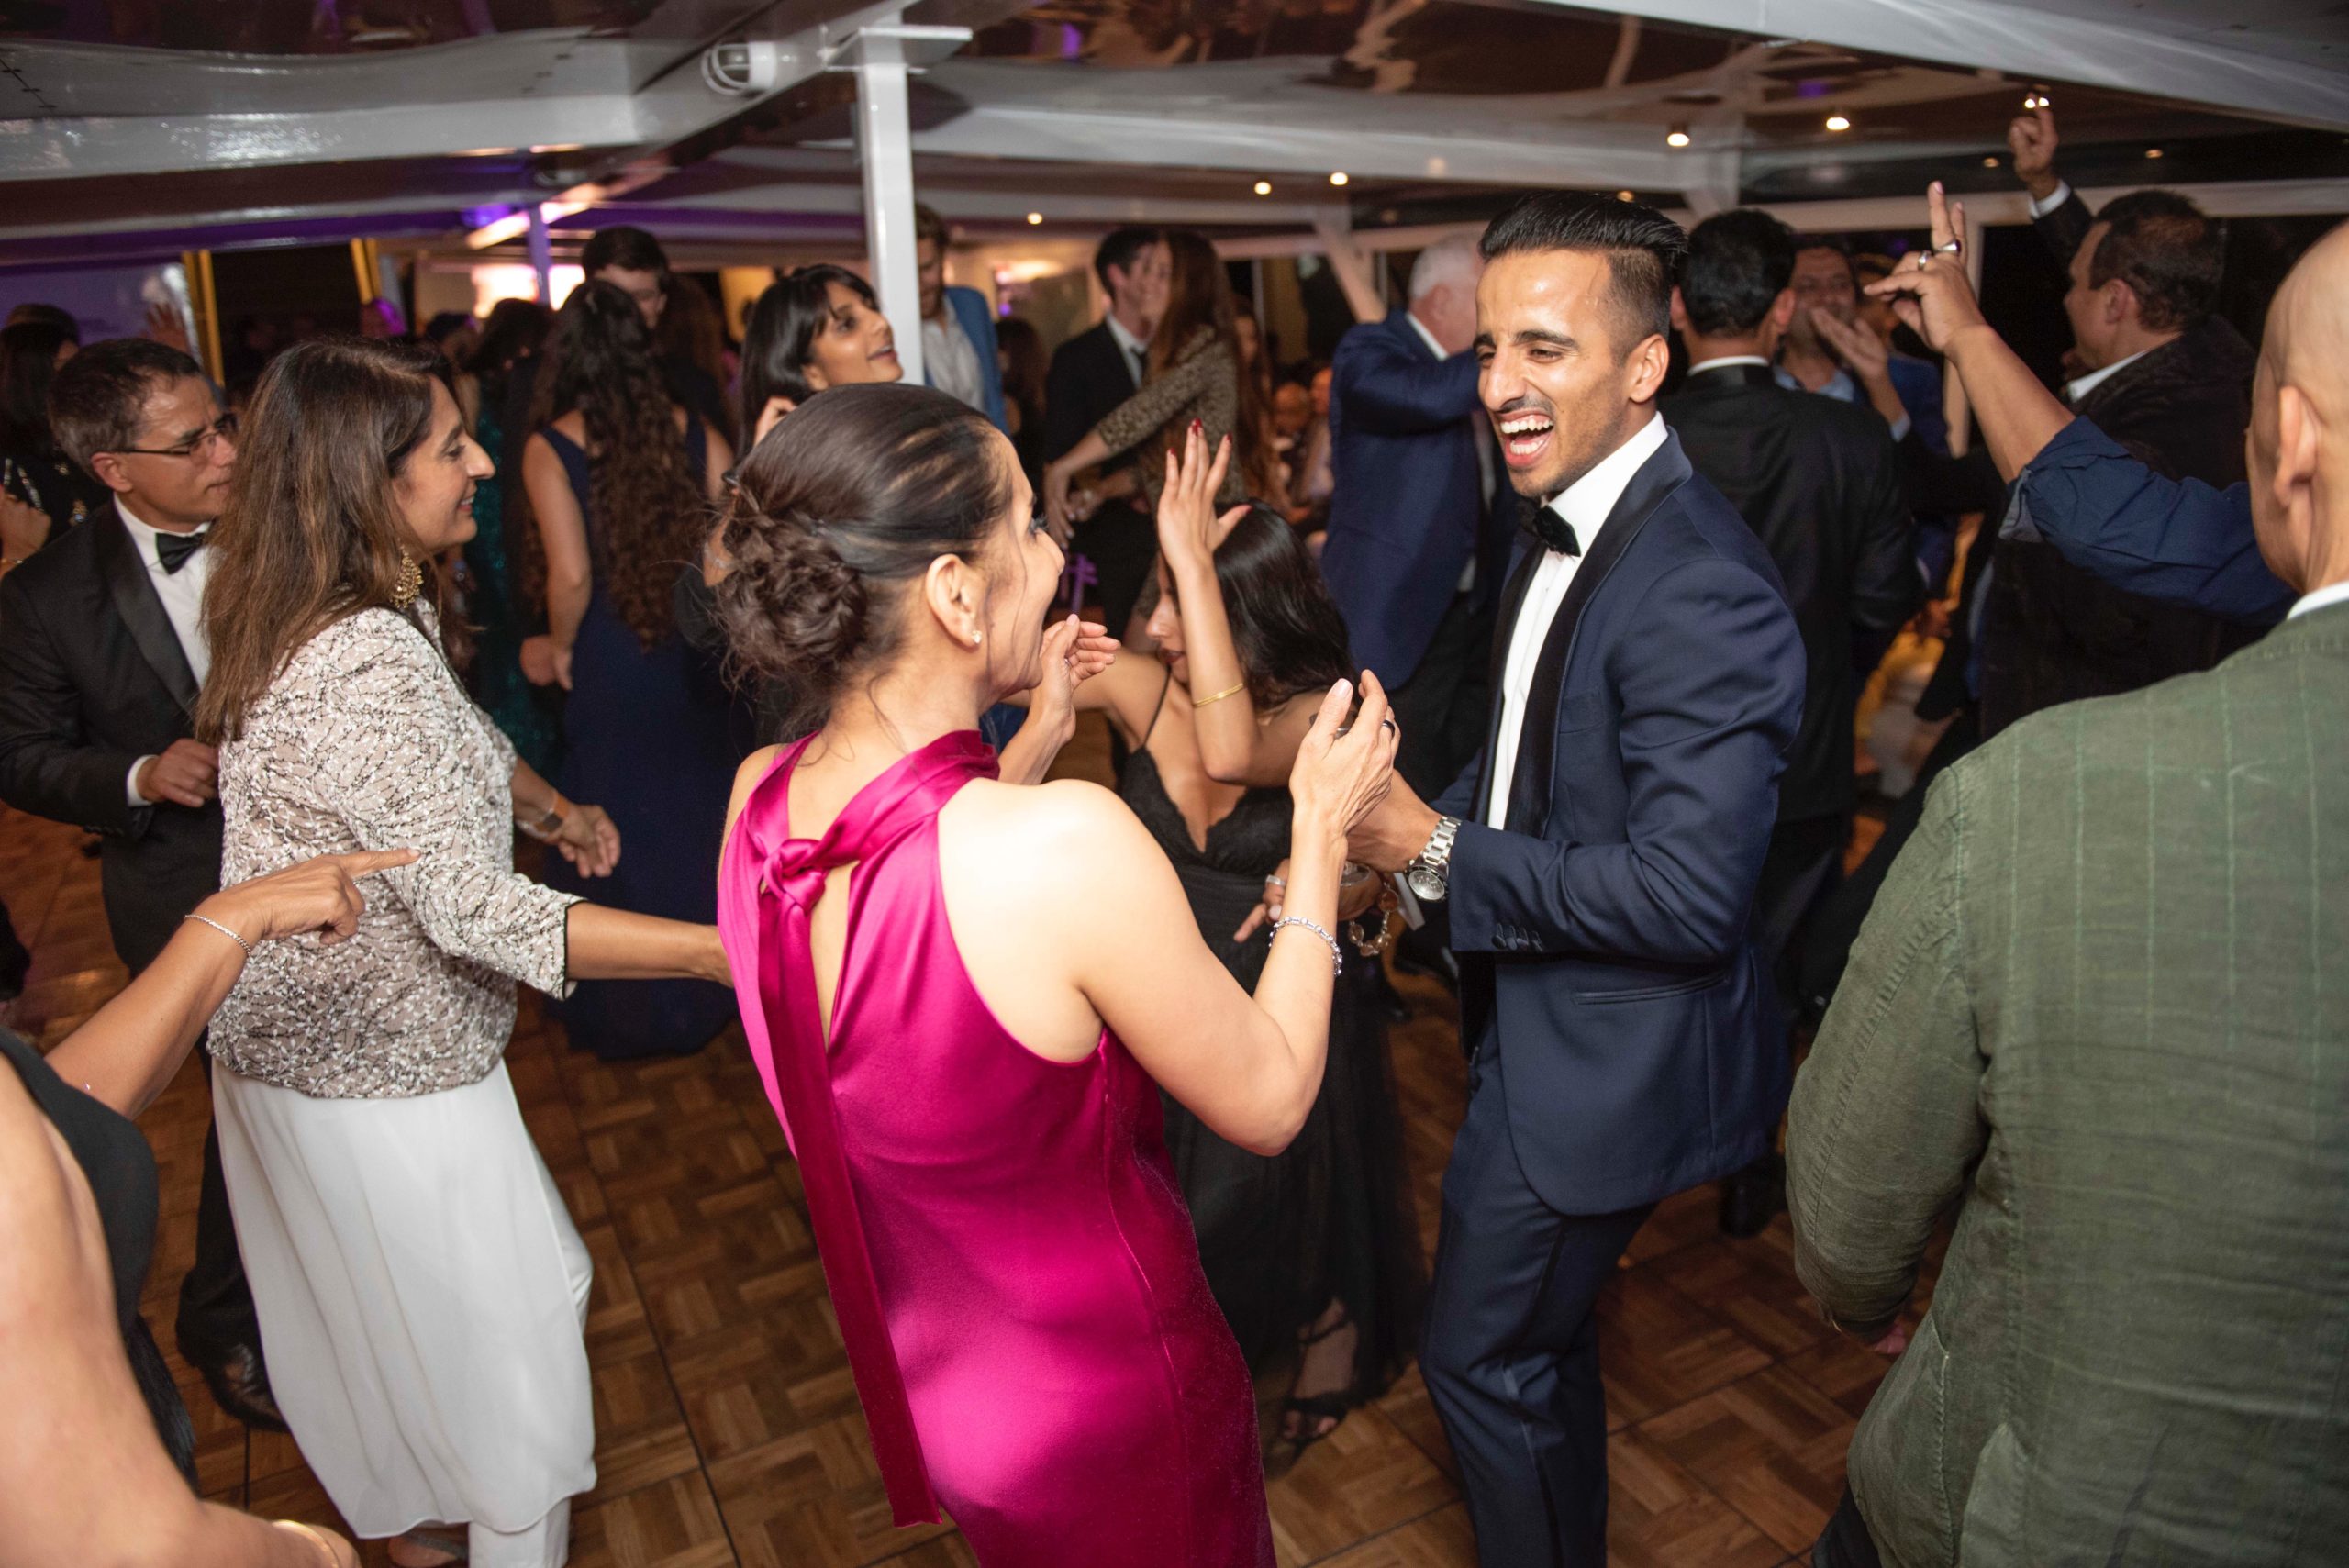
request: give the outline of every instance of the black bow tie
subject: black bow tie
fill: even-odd
[[[1528,524],[1549,550],[1571,557],[1579,558],[1582,552],[1577,536],[1572,525],[1547,505],[1541,505],[1534,507]]]
[[[195,553],[205,545],[209,533],[206,530],[184,535],[157,531],[156,544],[159,562],[166,574],[176,574]]]

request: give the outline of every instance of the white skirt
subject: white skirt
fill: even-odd
[[[583,1335],[592,1271],[588,1254],[525,1127],[503,1062],[479,1084],[410,1098],[317,1099],[214,1067],[215,1110],[228,1196],[256,1307],[272,1389],[303,1455],[346,1520],[362,1538],[389,1538],[419,1524],[475,1524],[495,1531],[529,1533],[594,1482],[592,1389]]]

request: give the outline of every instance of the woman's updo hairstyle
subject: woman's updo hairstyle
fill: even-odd
[[[899,588],[922,577],[939,556],[976,556],[1014,501],[1013,470],[986,418],[946,393],[904,384],[863,384],[829,389],[791,415],[742,463],[721,528],[721,544],[733,564],[716,590],[718,617],[737,669],[800,694],[807,717],[818,722],[849,675],[884,663],[897,648],[905,625]]]

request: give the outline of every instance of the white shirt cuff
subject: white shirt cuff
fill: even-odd
[[[126,793],[128,805],[135,809],[147,807],[152,804],[142,795],[138,785],[139,775],[146,764],[155,760],[155,753],[138,758],[130,766],[126,781]]]
[[[2072,191],[2067,182],[2059,181],[2055,188],[2045,200],[2032,199],[2029,201],[2030,215],[2034,220],[2048,216],[2065,204],[2071,196]]]
[[[1890,429],[1891,438],[1897,445],[1907,437],[1913,426],[1913,422],[1910,417],[1904,413],[1899,419],[1892,423]]]

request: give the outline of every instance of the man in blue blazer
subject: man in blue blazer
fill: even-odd
[[[950,240],[948,227],[940,214],[924,205],[917,207],[917,258],[926,385],[946,392],[985,415],[998,429],[1008,433],[994,317],[985,295],[977,290],[945,284],[944,262]]]
[[[1380,322],[1357,325],[1342,337],[1333,356],[1330,424],[1335,485],[1321,562],[1326,581],[1349,628],[1354,663],[1377,673],[1391,695],[1402,738],[1396,771],[1418,791],[1431,795],[1452,782],[1478,751],[1489,699],[1485,675],[1517,512],[1514,495],[1494,506],[1499,460],[1476,393],[1475,285],[1483,266],[1474,240],[1457,236],[1423,250],[1410,272],[1408,306]]]
[[[1353,858],[1407,875],[1418,897],[1445,902],[1463,977],[1463,1029],[1472,1042],[1469,1106],[1448,1167],[1423,1371],[1458,1462],[1485,1568],[1601,1568],[1605,1562],[1605,1412],[1592,1308],[1619,1256],[1660,1198],[1740,1169],[1772,1147],[1789,1078],[1772,990],[1750,940],[1754,895],[1776,814],[1776,784],[1804,707],[1804,646],[1768,553],[1728,503],[1693,470],[1654,406],[1668,366],[1669,301],[1686,236],[1664,216],[1637,203],[1564,192],[1527,197],[1494,221],[1481,243],[1487,264],[1478,292],[1481,390],[1513,489],[1540,507],[1503,598],[1493,670],[1498,695],[1482,758],[1432,806],[1398,781],[1353,839]]]

